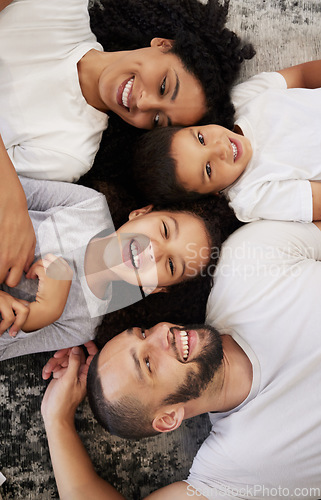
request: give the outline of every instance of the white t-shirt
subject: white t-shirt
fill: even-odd
[[[100,143],[103,130],[107,128],[108,116],[88,105],[82,94],[78,77],[77,62],[91,49],[103,50],[90,29],[87,0],[15,0],[0,13],[0,132],[9,155],[18,173],[30,177],[43,179],[73,181],[77,179],[91,168]]]
[[[321,273],[321,233],[315,225],[278,221],[260,221],[242,227],[227,240],[223,247],[215,278],[215,282],[208,301],[206,322],[217,328],[221,333],[231,334],[251,360],[253,369],[253,383],[249,396],[240,406],[229,412],[210,414],[213,430],[201,447],[193,463],[188,482],[210,499],[232,498],[253,499],[278,498],[321,499],[321,322],[320,291]]]
[[[308,222],[313,221],[312,198],[310,181],[321,180],[321,89],[287,89],[285,79],[278,73],[262,73],[235,87],[232,98],[236,109],[236,123],[242,129],[244,136],[250,140],[253,150],[253,156],[240,178],[223,191],[240,221],[248,222],[260,219],[289,220]]]

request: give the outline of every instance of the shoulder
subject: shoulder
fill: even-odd
[[[261,94],[265,91],[271,88],[275,88],[286,89],[287,87],[286,82],[284,78],[280,73],[276,72],[262,72],[252,77],[248,80],[237,85],[233,88],[231,94],[233,103],[236,109],[245,103],[250,99],[254,98],[256,95]]]

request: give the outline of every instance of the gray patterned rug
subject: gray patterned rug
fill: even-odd
[[[48,358],[48,353],[13,359],[0,364],[0,443],[1,447],[0,470],[7,478],[0,490],[3,499],[45,500],[58,498],[43,425],[40,414],[40,401],[46,385],[41,378],[41,368]],[[185,478],[196,451],[207,434],[209,429],[207,416],[198,417],[184,424],[182,428],[172,434],[142,441],[136,444],[112,438],[95,423],[85,402],[77,412],[77,425],[81,436],[99,474],[108,479],[129,499],[140,499],[149,492],[171,482]],[[242,80],[260,71],[277,69],[321,57],[321,0],[230,0],[230,27],[238,32],[246,34],[255,46],[258,55],[248,63],[242,74]]]

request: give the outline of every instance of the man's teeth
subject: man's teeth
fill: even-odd
[[[128,97],[133,85],[134,79],[134,77],[132,77],[127,83],[124,88],[122,95],[122,102],[125,107],[129,108],[128,101]]]
[[[187,360],[189,352],[188,337],[188,336],[187,332],[183,331],[180,331],[181,341],[182,342],[183,356],[184,360]]]
[[[233,151],[234,162],[237,156],[238,150],[236,145],[232,142],[231,143]]]
[[[132,241],[130,244],[130,249],[132,258],[132,262],[135,268],[138,269],[139,265],[138,249],[137,245],[135,241]]]

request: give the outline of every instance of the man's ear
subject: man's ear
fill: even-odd
[[[153,208],[153,205],[149,205],[142,208],[134,210],[131,212],[130,213],[128,219],[131,220],[139,216],[144,215],[145,215],[151,212]]]
[[[182,404],[178,405],[172,406],[162,410],[153,420],[152,425],[155,430],[159,432],[169,432],[174,430],[178,428],[181,424],[184,418],[185,413],[184,408]]]
[[[150,43],[151,47],[158,47],[161,51],[165,53],[169,51],[173,48],[174,42],[175,41],[171,39],[161,38],[153,38]]]

